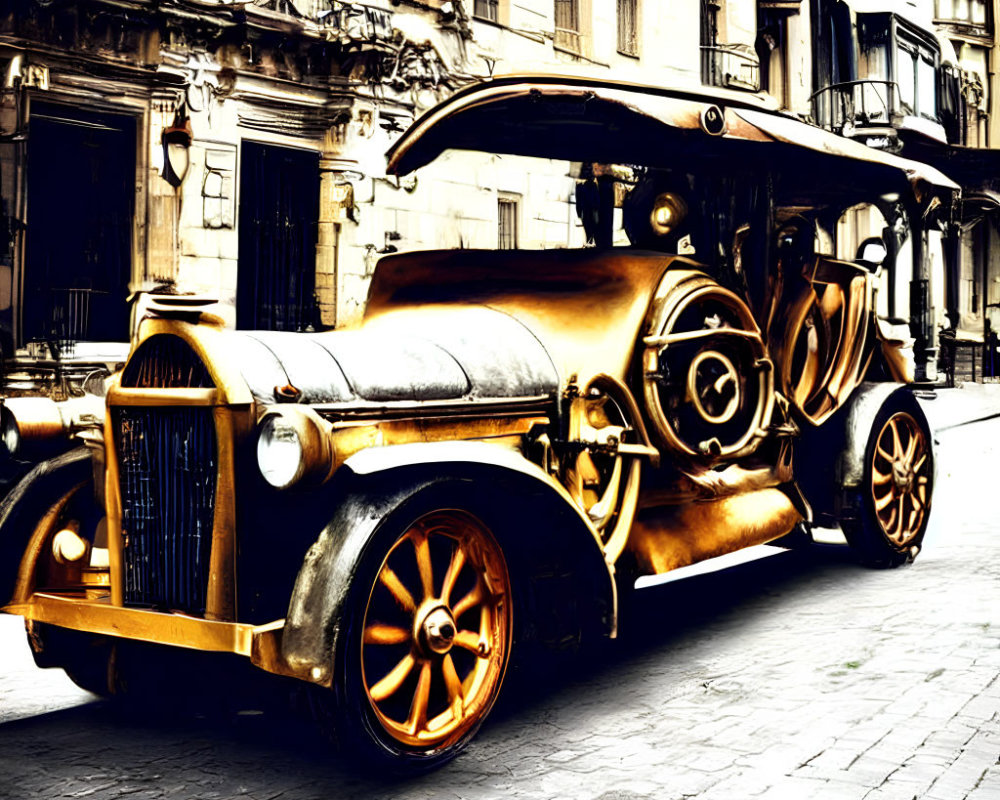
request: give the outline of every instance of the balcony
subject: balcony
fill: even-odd
[[[744,44],[724,45],[701,45],[702,70],[703,83],[707,85],[756,92],[760,87],[760,76],[759,59],[752,47]]]
[[[910,131],[940,142],[947,141],[939,117],[913,113],[910,103],[904,102],[897,82],[883,79],[864,79],[835,84],[823,88],[813,94],[811,100],[813,118],[819,126],[844,136],[863,140],[871,146],[892,150],[898,149],[898,131]]]
[[[902,116],[902,105],[897,84],[893,81],[867,79],[835,84],[822,88],[811,96],[812,114],[817,124],[827,130],[846,136],[853,136],[868,129],[878,129],[884,133],[884,129],[894,128]]]

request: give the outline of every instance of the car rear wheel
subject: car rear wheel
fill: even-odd
[[[919,552],[928,523],[933,486],[933,457],[930,431],[922,414],[908,403],[901,403],[883,409],[876,418],[866,451],[864,477],[860,499],[861,518],[843,526],[848,540],[865,562],[874,566],[893,567],[912,559]]]
[[[340,678],[348,743],[367,757],[399,773],[431,769],[452,758],[470,741],[497,698],[510,655],[512,635],[512,590],[507,564],[498,541],[482,519],[462,509],[436,509],[412,519],[386,536],[376,536],[357,576],[352,594],[350,621],[342,635]]]

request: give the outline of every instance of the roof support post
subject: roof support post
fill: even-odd
[[[911,335],[914,339],[915,377],[917,382],[933,382],[937,375],[936,362],[938,347],[934,336],[933,325],[929,305],[929,268],[927,232],[918,220],[914,226],[912,240],[914,267],[910,287],[910,323]]]

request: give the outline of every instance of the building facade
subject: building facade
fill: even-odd
[[[205,0],[13,0],[0,15],[0,340],[4,355],[58,349],[60,342],[128,339],[132,293],[162,287],[214,296],[223,321],[236,327],[292,330],[353,325],[363,312],[368,280],[381,253],[431,247],[562,247],[583,245],[587,236],[574,204],[578,174],[570,164],[455,152],[406,180],[385,175],[384,152],[415,118],[464,84],[511,72],[580,72],[642,83],[769,92],[784,109],[875,147],[935,158],[947,173],[951,147],[984,147],[1000,142],[990,82],[995,54],[992,0],[702,0],[698,3],[653,3],[647,0],[270,0],[240,3]],[[933,361],[937,326],[968,333],[988,320],[994,297],[992,188],[981,186],[982,201],[959,226],[951,263],[943,241],[910,242],[882,293],[884,319],[928,340],[924,360]],[[861,210],[844,226],[838,254],[880,227],[877,215]]]
[[[192,0],[69,3],[16,0],[0,19],[0,190],[4,222],[0,261],[0,325],[5,356],[38,342],[128,338],[128,296],[163,284],[219,298],[219,314],[230,325],[291,330],[349,325],[358,320],[373,264],[384,251],[425,247],[566,246],[584,241],[572,208],[574,182],[563,165],[521,165],[493,158],[451,157],[415,181],[386,178],[384,151],[414,118],[460,86],[502,71],[599,71],[646,83],[699,83],[698,16],[676,12],[646,16],[639,0],[513,3],[508,0],[453,2],[412,0],[359,3],[275,0],[238,4]]]

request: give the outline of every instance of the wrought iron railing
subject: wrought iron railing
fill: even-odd
[[[733,45],[702,45],[701,50],[703,83],[712,86],[755,91],[760,89],[760,71],[759,58],[750,46],[742,44]]]
[[[554,43],[556,47],[576,53],[579,53],[581,49],[580,42],[580,35],[579,31],[572,29],[556,27],[554,31]]]
[[[53,356],[72,356],[77,342],[91,339],[91,300],[94,295],[106,295],[108,292],[82,288],[49,288],[47,292],[45,329],[43,337],[54,351]]]
[[[827,130],[839,133],[850,133],[852,129],[891,126],[893,122],[903,111],[897,82],[887,80],[865,79],[834,84],[820,89],[811,96],[812,114],[817,124]]]

